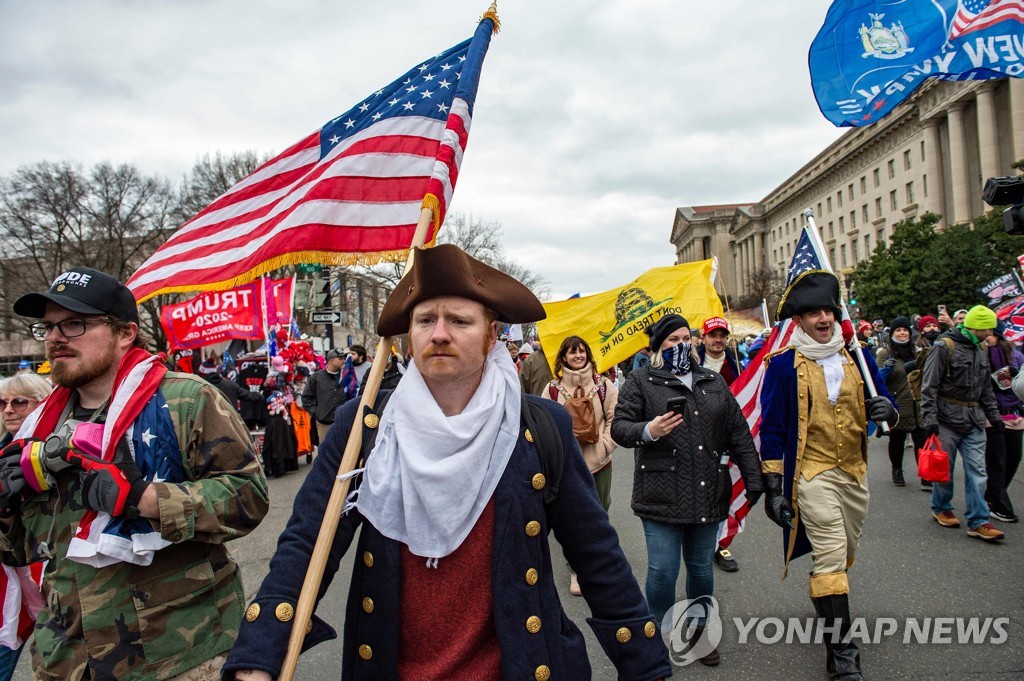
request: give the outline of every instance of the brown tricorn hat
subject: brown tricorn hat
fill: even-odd
[[[460,297],[476,301],[495,312],[499,321],[507,323],[527,323],[544,319],[546,314],[540,301],[527,287],[508,275],[473,258],[455,245],[443,244],[429,249],[415,249],[414,263],[386,301],[377,324],[377,333],[382,337],[402,334],[409,331],[411,310],[419,303],[434,298],[450,296]]]

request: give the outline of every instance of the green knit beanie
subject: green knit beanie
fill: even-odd
[[[963,323],[964,326],[970,329],[987,330],[991,330],[997,328],[997,318],[995,312],[983,305],[976,305],[968,311]]]

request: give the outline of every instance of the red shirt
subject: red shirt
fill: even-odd
[[[492,572],[492,552],[494,528],[494,506],[492,497],[473,529],[461,546],[448,556],[440,559],[436,569],[425,566],[428,559],[413,555],[404,544],[401,549],[402,569],[399,654],[398,669],[400,678],[415,681],[457,677],[465,679],[501,679],[501,654],[493,619]]]

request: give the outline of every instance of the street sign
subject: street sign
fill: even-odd
[[[311,313],[311,323],[318,324],[332,324],[339,323],[342,317],[340,312],[332,311],[315,311]]]

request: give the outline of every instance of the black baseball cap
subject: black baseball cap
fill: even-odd
[[[71,268],[61,274],[55,279],[46,293],[36,292],[25,294],[14,303],[13,311],[23,317],[40,318],[44,316],[47,302],[51,302],[69,311],[92,315],[108,315],[130,322],[139,323],[137,303],[131,291],[113,276],[91,268],[78,266]]]

